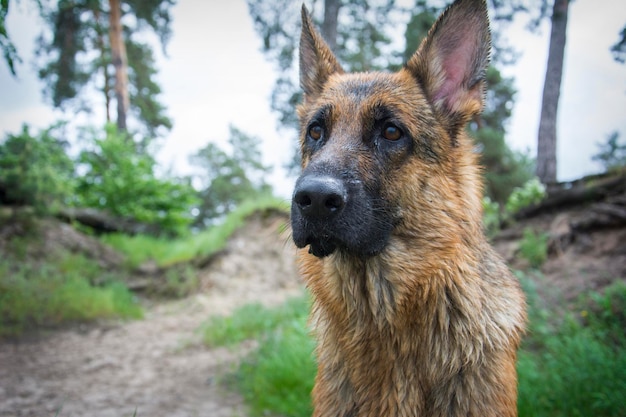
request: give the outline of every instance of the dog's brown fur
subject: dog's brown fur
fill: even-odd
[[[292,210],[292,224],[302,273],[314,298],[312,321],[318,340],[318,372],[313,393],[314,416],[474,416],[517,416],[516,353],[525,322],[525,300],[518,283],[487,242],[482,231],[481,176],[472,142],[465,132],[465,124],[483,108],[484,72],[488,64],[490,40],[485,0],[458,0],[439,18],[411,60],[397,73],[346,74],[311,23],[304,7],[299,70],[305,99],[298,111],[302,127],[301,141],[304,172],[296,185]],[[311,178],[338,188],[341,201],[323,213],[311,216],[301,194]],[[401,131],[401,139],[396,138],[390,125]]]

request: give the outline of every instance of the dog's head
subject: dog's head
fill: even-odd
[[[320,258],[339,250],[361,257],[375,256],[385,248],[393,232],[420,233],[429,227],[445,227],[445,220],[429,226],[427,217],[436,210],[463,211],[462,207],[447,207],[446,198],[464,198],[457,195],[464,184],[457,175],[469,162],[458,159],[459,147],[467,154],[467,147],[461,144],[466,123],[483,108],[484,74],[489,61],[490,38],[485,0],[457,0],[436,22],[418,50],[401,70],[395,73],[345,73],[330,49],[314,28],[305,7],[302,11],[302,33],[300,43],[300,82],[304,92],[304,101],[298,109],[301,127],[300,139],[303,171],[296,183],[292,204],[292,226],[294,242],[301,248],[309,245],[309,252]],[[406,215],[412,216],[411,226],[407,226]]]

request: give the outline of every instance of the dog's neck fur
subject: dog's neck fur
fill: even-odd
[[[398,286],[398,280],[406,280],[402,262],[388,260],[384,254],[365,260],[338,253],[322,260],[303,254],[308,260],[301,263],[304,276],[314,296],[311,324],[318,340],[318,358],[320,365],[317,378],[328,378],[339,385],[328,387],[334,392],[313,391],[319,407],[327,397],[334,398],[339,394],[344,400],[337,403],[344,407],[340,415],[350,416],[415,415],[436,415],[434,409],[443,416],[468,415],[461,410],[453,410],[454,404],[433,404],[435,398],[469,397],[479,403],[494,399],[491,377],[480,370],[486,362],[493,361],[492,352],[508,351],[514,357],[525,322],[524,309],[510,310],[517,304],[505,301],[514,294],[510,282],[487,283],[481,281],[480,260],[474,259],[470,270],[461,270],[461,263],[448,261],[442,263],[440,268],[422,276],[413,275],[410,282]],[[514,395],[503,391],[499,409],[491,406],[489,416],[513,416],[507,412],[515,409]],[[307,276],[307,264],[323,262],[324,278]],[[420,263],[405,246],[406,256],[403,262]],[[452,394],[445,396],[436,395],[446,389]],[[476,250],[491,251],[486,244]],[[487,267],[501,268],[500,264],[487,264]],[[464,400],[464,406],[472,407],[472,402]],[[403,243],[392,239],[390,246]],[[476,258],[479,254],[467,254],[467,258]],[[458,279],[466,281],[460,286]]]

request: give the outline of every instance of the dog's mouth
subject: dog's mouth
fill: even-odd
[[[306,240],[306,244],[304,246],[309,245],[309,253],[319,258],[322,258],[328,256],[334,252],[337,248],[337,244],[333,239],[329,237],[323,238],[315,238],[311,237]]]

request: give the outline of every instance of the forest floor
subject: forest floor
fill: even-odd
[[[268,218],[254,216],[232,236],[225,250],[200,271],[200,291],[186,298],[177,300],[145,301],[145,316],[143,320],[78,325],[30,334],[17,340],[0,342],[0,415],[9,417],[38,416],[76,417],[166,416],[170,417],[205,416],[223,417],[247,416],[246,408],[240,395],[219,383],[256,344],[251,340],[235,348],[208,348],[202,343],[198,329],[211,315],[229,315],[236,307],[253,302],[274,305],[301,293],[303,287],[295,268],[295,250],[284,227],[288,220],[286,216],[276,215]],[[526,268],[519,256],[519,240],[525,227],[550,234],[549,258],[543,266],[537,286],[547,302],[566,304],[575,300],[583,290],[599,290],[617,279],[626,279],[626,228],[622,226],[575,233],[569,226],[586,213],[586,207],[539,216],[519,223],[494,238],[496,248],[514,268]]]

